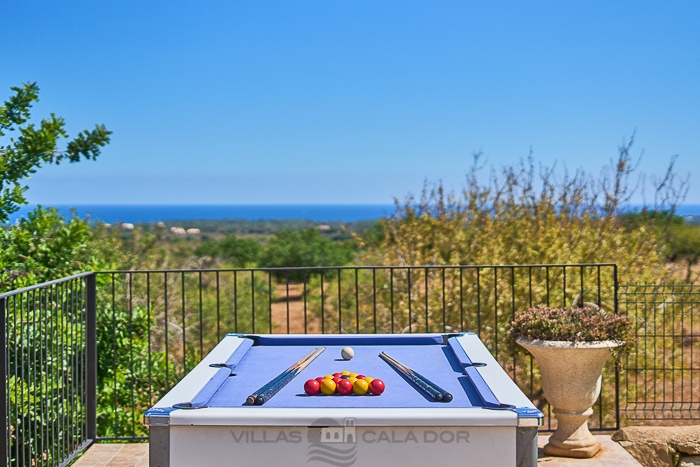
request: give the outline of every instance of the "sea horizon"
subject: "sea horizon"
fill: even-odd
[[[339,204],[327,205],[319,204],[297,205],[270,204],[258,205],[237,205],[201,204],[183,205],[138,204],[59,204],[51,207],[57,208],[67,219],[73,216],[73,209],[80,218],[89,217],[93,222],[97,220],[108,223],[124,222],[135,223],[146,223],[176,221],[231,219],[265,220],[302,219],[319,222],[328,221],[337,221],[346,222],[378,219],[391,215],[395,210],[395,204]],[[677,207],[677,214],[681,216],[700,216],[700,204],[685,204]],[[21,206],[19,211],[10,216],[9,223],[13,223],[33,210],[37,205]],[[643,207],[640,205],[631,205],[630,209],[634,210]]]
[[[190,205],[128,204],[60,204],[50,206],[58,209],[63,216],[70,218],[74,209],[79,218],[89,217],[93,221],[97,220],[109,223],[123,222],[134,223],[146,223],[174,221],[231,219],[262,220],[304,219],[314,221],[339,221],[346,222],[377,219],[390,215],[394,210],[394,205],[384,204],[380,205],[361,204],[327,205],[318,204],[308,205],[219,205],[215,204],[207,205],[194,204]],[[13,223],[33,210],[38,205],[26,205],[11,216],[9,222]]]

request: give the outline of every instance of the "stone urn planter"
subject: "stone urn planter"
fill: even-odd
[[[551,456],[586,458],[592,457],[602,448],[588,429],[588,418],[593,413],[592,407],[601,392],[602,369],[611,355],[611,350],[621,344],[615,341],[579,342],[534,340],[519,338],[515,341],[530,352],[537,361],[541,373],[544,396],[552,407],[558,422],[558,427],[544,448],[544,454]]]

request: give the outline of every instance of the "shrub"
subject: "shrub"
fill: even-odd
[[[39,206],[11,227],[0,231],[0,291],[4,292],[64,277],[87,269],[90,232],[90,227],[87,221],[74,217],[68,221],[54,208],[43,208]]]
[[[618,282],[663,283],[672,277],[663,252],[663,234],[676,220],[673,210],[686,191],[687,180],[679,181],[673,171],[673,159],[665,176],[655,181],[654,209],[644,209],[632,216],[626,215],[635,187],[630,181],[636,166],[630,155],[631,142],[620,147],[618,158],[602,168],[598,177],[582,170],[572,173],[557,173],[554,168],[537,164],[532,157],[491,171],[488,182],[483,181],[481,155],[476,153],[474,163],[467,173],[466,184],[460,193],[447,193],[441,183],[425,186],[419,199],[409,197],[404,203],[397,201],[394,215],[382,221],[380,238],[360,239],[360,263],[374,266],[469,265],[546,265],[606,263],[617,265]],[[428,314],[426,322],[445,321],[455,329],[461,322],[461,306],[448,307],[450,303],[480,304],[463,309],[467,330],[479,331],[477,321],[493,323],[493,332],[481,339],[495,347],[496,336],[503,332],[510,318],[504,309],[523,310],[535,303],[548,303],[549,297],[560,297],[555,305],[565,308],[574,305],[581,296],[589,300],[596,294],[595,304],[604,308],[615,301],[612,269],[602,268],[597,278],[593,267],[587,269],[532,267],[532,279],[525,273],[499,274],[494,270],[488,277],[476,275],[465,270],[464,278],[446,276],[444,289],[429,297],[430,309],[440,311],[442,302],[448,305],[445,318]],[[438,272],[427,269],[422,278],[411,276],[412,283],[443,281]],[[406,289],[393,293],[395,303],[410,303],[417,291]],[[402,306],[391,313],[401,323],[409,322],[409,306]],[[387,321],[386,316],[378,316],[379,321]]]
[[[590,307],[581,308],[575,307],[564,309],[540,305],[519,314],[511,323],[507,333],[507,338],[510,344],[514,345],[516,338],[534,340],[580,342],[613,341],[617,342],[621,345],[614,350],[617,355],[630,351],[633,347],[634,337],[632,330],[632,322],[627,316],[610,314],[602,309]]]

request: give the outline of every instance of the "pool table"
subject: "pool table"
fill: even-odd
[[[152,408],[144,415],[150,431],[150,467],[219,466],[313,465],[352,466],[503,466],[534,467],[537,463],[537,431],[543,416],[519,389],[474,333],[448,334],[348,335],[227,335],[209,354]],[[381,395],[307,395],[302,387],[307,380],[346,370],[383,380],[386,387]],[[246,398],[317,347],[324,351],[275,395],[262,405],[247,405]],[[453,395],[451,402],[437,402],[420,390],[399,372],[378,356],[382,351],[430,380]],[[341,349],[348,346],[355,350],[352,360],[341,359]]]

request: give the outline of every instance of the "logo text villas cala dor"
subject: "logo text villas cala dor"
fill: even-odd
[[[406,447],[424,444],[431,445],[439,444],[448,445],[456,444],[465,449],[470,442],[468,431],[456,429],[424,430],[374,428],[365,427],[358,431],[355,418],[346,418],[341,421],[328,418],[316,419],[308,428],[306,435],[308,464],[323,464],[335,467],[351,467],[358,458],[358,443],[362,443],[363,449],[372,446],[391,445],[398,444]],[[246,443],[285,444],[294,451],[293,445],[303,450],[303,430],[295,429],[283,430],[232,430],[233,441],[237,444]]]

